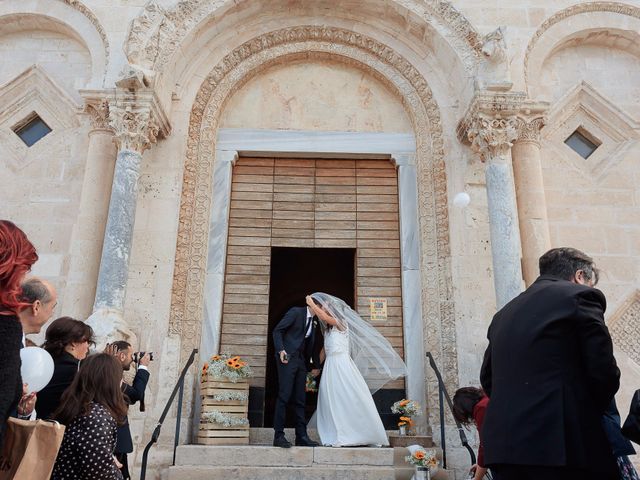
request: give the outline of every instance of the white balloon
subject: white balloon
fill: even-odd
[[[453,200],[453,204],[457,207],[462,208],[464,208],[468,206],[471,200],[469,194],[465,192],[460,192],[455,195],[455,196]]]
[[[54,363],[50,354],[44,349],[37,347],[28,347],[21,349],[20,354],[22,364],[21,369],[22,382],[28,384],[28,393],[37,392],[43,389],[49,382],[53,376],[54,368]]]

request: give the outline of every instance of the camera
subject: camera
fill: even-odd
[[[150,361],[154,360],[153,356],[153,352],[145,352],[141,351],[143,352],[134,352],[133,355],[133,361],[137,364],[139,363],[141,358],[146,354],[148,355]]]

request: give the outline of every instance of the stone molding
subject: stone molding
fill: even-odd
[[[252,39],[230,53],[215,66],[203,82],[193,104],[188,133],[171,305],[170,334],[180,336],[182,358],[198,345],[202,315],[203,295],[208,248],[209,213],[212,200],[212,177],[219,120],[227,100],[249,79],[274,64],[296,58],[330,58],[352,65],[379,78],[401,97],[412,120],[416,134],[416,162],[418,170],[418,201],[421,243],[422,312],[426,334],[425,350],[432,352],[437,359],[450,387],[454,388],[458,382],[455,317],[452,296],[446,174],[444,158],[444,142],[439,108],[426,81],[414,66],[392,49],[364,35],[342,29],[318,26],[300,26],[271,32]],[[435,380],[429,373],[428,381],[431,406],[437,406],[437,390]]]
[[[155,143],[159,137],[165,138],[170,132],[170,125],[154,91],[148,88],[141,88],[134,90],[117,88],[109,101],[109,125],[114,131],[114,136],[119,150],[130,150],[141,153],[148,149]]]
[[[79,125],[79,115],[82,107],[63,89],[38,65],[33,65],[4,85],[0,86],[0,143],[7,146],[3,154],[3,164],[7,166],[14,171],[19,171],[42,156],[52,154],[52,140],[60,135],[64,138],[64,132],[76,129]],[[53,131],[31,147],[27,147],[12,130],[17,123],[25,120],[32,112],[36,112]]]
[[[566,165],[593,181],[599,182],[608,176],[614,166],[623,161],[640,140],[640,123],[599,92],[587,82],[583,81],[557,101],[552,109],[546,114],[547,120],[542,133],[545,149],[551,149],[553,157],[568,164]],[[578,128],[582,128],[598,139],[601,145],[586,160],[566,145],[565,140]]]
[[[160,71],[178,49],[188,34],[192,33],[205,19],[214,15],[218,10],[231,2],[227,0],[181,0],[172,8],[166,9],[156,0],[149,0],[140,15],[131,22],[124,47],[125,53],[130,62]],[[419,16],[429,23],[444,30],[444,35],[458,53],[468,72],[473,73],[482,47],[482,39],[467,18],[448,1],[436,0],[425,2],[414,0],[393,0],[398,4]]]
[[[640,365],[640,344],[637,340],[640,336],[640,323],[637,318],[640,318],[640,290],[634,291],[607,321],[612,338],[615,346],[621,349],[636,365]]]
[[[105,30],[97,17],[88,7],[78,0],[57,0],[76,10],[86,17],[94,26],[103,41],[105,52],[105,73],[109,62],[110,48],[107,35]]]
[[[616,2],[590,2],[573,5],[554,14],[542,23],[538,28],[532,37],[527,46],[524,57],[524,69],[525,85],[529,86],[529,60],[532,52],[538,42],[545,32],[555,25],[573,16],[585,13],[601,12],[616,13],[640,19],[640,8],[627,4]]]

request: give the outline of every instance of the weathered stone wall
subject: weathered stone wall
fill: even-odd
[[[85,225],[105,219],[104,200],[110,193],[109,174],[93,200],[82,191],[91,148],[88,131],[109,126],[92,124],[84,111],[82,90],[112,91],[126,61],[143,66],[171,122],[172,134],[146,152],[142,160],[124,316],[142,348],[160,353],[153,367],[146,414],[132,414],[132,428],[137,441],[147,439],[184,358],[184,337],[170,331],[178,322],[171,300],[176,291],[199,287],[174,281],[176,246],[184,242],[206,242],[206,238],[184,236],[181,201],[197,179],[184,165],[195,149],[213,146],[217,127],[413,133],[423,147],[437,157],[441,148],[444,170],[420,177],[423,194],[438,178],[447,183],[444,201],[421,195],[422,255],[438,253],[443,261],[425,264],[424,280],[433,281],[441,290],[423,287],[423,312],[438,311],[451,321],[435,322],[425,315],[425,348],[437,351],[451,385],[477,384],[487,327],[495,307],[485,167],[467,144],[461,143],[455,131],[477,87],[490,82],[513,83],[512,91],[525,92],[529,100],[548,101],[547,119],[540,138],[542,171],[551,245],[573,245],[592,254],[603,271],[600,286],[609,300],[608,316],[624,378],[618,405],[625,412],[632,391],[640,384],[640,355],[635,346],[640,335],[633,317],[640,271],[640,208],[638,204],[640,113],[638,85],[640,4],[559,0],[524,0],[503,5],[481,0],[442,2],[365,0],[349,2],[232,1],[178,1],[36,0],[4,0],[0,5],[0,173],[5,185],[0,195],[0,216],[17,221],[35,242],[42,258],[33,271],[52,280],[61,292],[57,314],[89,315],[98,273],[92,265],[87,276],[78,275],[86,259],[99,259],[101,247]],[[300,47],[294,61],[263,62],[258,54],[244,56],[260,70],[230,68],[220,89],[229,96],[213,99],[222,108],[208,133],[190,130],[209,110],[198,104],[216,66],[241,61],[228,54],[247,41],[283,28],[292,36],[275,49],[295,48],[295,26],[320,25],[353,33],[350,39],[336,38],[334,52],[314,56]],[[20,144],[10,127],[34,110],[53,125],[53,132],[29,149]],[[589,159],[580,158],[563,141],[580,125],[603,143]],[[429,117],[408,114],[426,101],[411,96],[407,79],[428,84]],[[435,205],[448,234],[435,238],[425,213]],[[449,202],[461,190],[471,194],[471,204],[463,210]],[[505,24],[504,47],[489,34]],[[169,450],[162,448],[156,457],[166,464]],[[211,208],[195,202],[182,210]],[[201,305],[185,306],[185,311],[201,312]],[[35,63],[36,73],[18,76]],[[373,41],[357,45],[357,34]],[[171,427],[167,427],[162,441],[169,441]],[[372,64],[358,64],[356,59],[367,58]],[[190,144],[197,136],[203,145]]]

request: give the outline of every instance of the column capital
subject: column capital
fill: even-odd
[[[518,128],[518,142],[531,142],[540,145],[541,134],[541,130],[547,123],[546,113],[549,108],[549,102],[526,101],[522,106],[517,120]]]
[[[134,89],[117,87],[110,101],[110,112],[109,116],[110,124],[114,131],[119,150],[131,150],[141,154],[157,142],[158,138],[164,138],[169,135],[171,128],[167,118],[153,89],[142,87]]]
[[[531,142],[540,145],[541,134],[541,130],[544,126],[546,122],[544,117],[529,118],[519,117],[517,119],[517,142]]]
[[[526,94],[522,92],[501,92],[477,91],[465,115],[458,126],[458,136],[461,141],[470,144],[472,149],[479,154],[483,162],[498,160],[505,157],[518,136],[517,117],[526,98]]]
[[[91,123],[91,128],[90,133],[97,131],[101,131],[113,134],[113,130],[109,123],[109,98],[112,94],[108,91],[89,90],[85,90],[80,92],[85,102],[83,112],[88,115]]]

